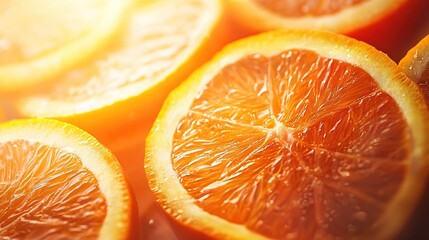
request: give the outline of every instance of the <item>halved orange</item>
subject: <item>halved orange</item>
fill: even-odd
[[[390,58],[365,43],[335,33],[304,30],[270,32],[240,40],[227,46],[209,62],[169,95],[146,141],[145,170],[150,187],[162,208],[181,224],[220,239],[391,239],[399,231],[416,204],[426,181],[429,151],[429,114],[418,88]]]
[[[0,2],[0,92],[22,90],[48,80],[92,55],[107,43],[109,38],[117,31],[129,7],[132,0],[7,0]]]
[[[367,42],[390,55],[395,60],[406,52],[406,48],[411,34],[416,30],[418,23],[423,17],[427,17],[425,10],[429,6],[427,0],[328,0],[324,1],[312,0],[290,0],[286,1],[266,0],[226,0],[231,17],[237,21],[240,27],[243,27],[252,33],[270,30],[289,28],[328,30],[348,35]]]
[[[219,33],[223,30],[220,25],[223,12],[221,3],[217,0],[185,0],[178,3],[172,0],[157,0],[148,2],[142,1],[141,5],[136,6],[126,27],[122,29],[121,36],[107,49],[91,62],[74,69],[63,75],[54,82],[20,102],[18,107],[22,116],[31,117],[45,117],[54,118],[73,123],[99,138],[106,135],[113,135],[118,132],[122,134],[134,124],[151,124],[168,92],[182,81],[198,66],[211,56],[222,44],[222,37]]]
[[[426,101],[429,107],[429,34],[422,39],[412,48],[408,52],[401,60],[398,65],[405,71],[409,78],[413,80],[417,83],[424,94]]]
[[[119,163],[113,154],[90,135],[77,127],[55,120],[31,119],[29,120],[16,120],[0,124],[0,236],[4,239],[128,239],[132,237],[131,233],[133,221],[132,199]]]

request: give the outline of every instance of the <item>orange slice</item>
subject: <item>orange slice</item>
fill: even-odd
[[[420,196],[426,179],[427,158],[429,151],[429,114],[418,88],[390,58],[365,43],[334,33],[302,30],[291,30],[266,33],[232,43],[169,95],[146,141],[145,169],[150,186],[158,202],[164,210],[180,223],[219,239],[390,239],[400,230]]]
[[[406,73],[409,77],[417,83],[424,94],[426,101],[429,107],[429,35],[427,35],[412,48],[408,52],[401,60],[399,63],[399,65]]]
[[[14,120],[0,125],[0,235],[4,239],[127,239],[131,237],[132,219],[131,197],[127,188],[127,184],[118,162],[111,152],[101,145],[91,136],[87,133],[74,126],[54,120],[37,119],[39,120]]]
[[[222,41],[218,31],[222,31],[220,24],[222,13],[222,7],[219,1],[207,0],[185,0],[178,4],[172,0],[159,0],[146,3],[136,7],[126,28],[122,29],[121,37],[117,39],[114,45],[94,59],[91,63],[72,70],[57,79],[54,84],[48,86],[37,93],[23,100],[18,107],[23,116],[32,116],[56,118],[76,125],[88,131],[97,137],[101,135],[112,134],[119,128],[119,132],[123,133],[124,129],[131,129],[132,122],[140,125],[146,122],[150,124],[150,119],[154,119],[162,103],[168,92],[186,78],[191,71],[207,59],[219,48]]]
[[[416,29],[421,18],[426,17],[427,13],[423,10],[429,6],[427,1],[423,0],[329,0],[325,1],[311,0],[290,0],[286,1],[266,0],[226,0],[232,18],[236,20],[240,26],[255,32],[288,28],[328,30],[348,35],[365,41],[389,54],[396,60],[398,55],[402,56],[406,50],[400,46],[408,44],[408,38]]]
[[[30,86],[35,85],[57,75],[92,55],[104,45],[109,37],[116,31],[132,0],[7,0],[0,3],[0,92],[24,90]]]

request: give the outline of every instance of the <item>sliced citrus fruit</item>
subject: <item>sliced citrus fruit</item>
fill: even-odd
[[[130,128],[130,122],[136,122],[140,125],[150,118],[154,119],[163,101],[170,89],[178,85],[194,69],[214,53],[220,47],[221,41],[218,32],[222,31],[220,24],[222,13],[222,4],[216,0],[184,0],[178,4],[172,0],[159,0],[148,2],[136,7],[126,28],[122,29],[122,33],[113,46],[101,54],[89,64],[80,67],[72,70],[57,79],[54,84],[44,87],[40,92],[22,101],[19,109],[24,116],[36,116],[56,118],[73,123],[95,135],[112,134],[120,125],[124,128]]]
[[[417,83],[424,94],[426,101],[429,107],[429,35],[427,35],[412,48],[408,52],[401,60],[399,63],[399,65],[406,73],[409,77]]]
[[[132,203],[126,180],[123,174],[119,163],[112,153],[95,140],[92,136],[75,126],[54,120],[34,119],[36,120],[16,120],[0,124],[0,236],[4,239],[127,239],[131,237],[132,221]]]
[[[22,90],[55,76],[91,55],[105,45],[108,39],[118,28],[132,0],[8,0],[0,2],[0,92]]]
[[[365,41],[397,58],[399,53],[403,55],[405,50],[399,46],[407,44],[407,37],[415,30],[417,23],[423,16],[427,16],[423,9],[427,9],[428,2],[424,0],[329,0],[325,1],[311,0],[291,0],[287,1],[265,0],[225,0],[228,4],[232,18],[236,20],[240,26],[247,28],[252,32],[289,28],[328,30],[348,35]]]
[[[335,33],[300,30],[291,30],[266,33],[241,40],[226,47],[209,62],[169,95],[146,141],[145,169],[150,186],[162,208],[182,224],[220,239],[391,239],[404,223],[420,196],[426,179],[429,133],[428,116],[423,97],[417,87],[389,57],[364,43]]]

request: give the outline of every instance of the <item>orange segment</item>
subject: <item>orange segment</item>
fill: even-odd
[[[429,34],[422,39],[412,48],[408,52],[401,60],[398,65],[405,71],[408,76],[418,84],[421,90],[425,96],[427,103],[429,107]]]
[[[131,201],[126,182],[118,162],[111,152],[101,145],[91,136],[85,132],[71,125],[56,121],[39,119],[41,120],[18,120],[0,124],[0,193],[0,236],[13,239],[67,239],[71,238],[88,239],[126,239],[130,237],[131,225]]]
[[[429,119],[422,96],[417,88],[391,60],[374,48],[353,39],[327,32],[297,30],[270,32],[239,41],[228,46],[206,65],[170,94],[146,141],[145,169],[150,186],[163,209],[179,222],[213,237],[224,239],[340,239],[356,238],[371,239],[391,239],[398,232],[413,209],[422,191],[426,176],[429,130],[426,123]]]
[[[115,0],[66,0],[62,1],[48,0],[6,0],[0,4],[1,15],[0,20],[0,80],[0,92],[22,90],[54,77],[92,55],[107,43],[108,38],[117,30],[132,0],[119,1]]]
[[[0,144],[4,161],[14,161],[1,170],[2,182],[10,183],[2,190],[2,199],[10,201],[2,203],[3,215],[3,226],[1,235],[13,238],[35,238],[40,236],[62,238],[72,237],[81,238],[97,238],[107,211],[105,198],[98,187],[98,183],[93,174],[83,167],[79,158],[73,154],[45,145],[24,140],[16,140]],[[38,161],[28,161],[32,158],[40,160]],[[79,221],[72,219],[79,216]],[[84,226],[88,231],[82,231]],[[40,161],[45,158],[45,161]]]
[[[121,37],[89,64],[74,69],[58,78],[55,83],[44,88],[38,93],[25,99],[18,108],[24,116],[37,116],[57,118],[68,122],[72,122],[98,136],[106,133],[105,129],[111,128],[113,132],[117,127],[129,128],[132,121],[138,122],[147,121],[155,117],[168,91],[179,83],[197,66],[210,56],[215,50],[219,48],[222,41],[217,31],[220,31],[220,19],[222,15],[222,9],[219,1],[207,0],[187,0],[178,5],[169,0],[159,0],[137,6],[133,13],[127,26],[122,30]]]

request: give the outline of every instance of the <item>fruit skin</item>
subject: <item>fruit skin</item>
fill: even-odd
[[[183,83],[169,94],[146,140],[145,171],[149,181],[149,185],[159,205],[173,218],[180,223],[201,233],[217,239],[265,239],[264,237],[255,233],[249,233],[243,226],[225,222],[221,219],[205,212],[193,204],[193,199],[180,184],[171,166],[170,151],[172,146],[173,128],[190,107],[193,100],[191,94],[195,94],[205,86],[222,67],[233,63],[242,57],[255,52],[271,54],[279,52],[278,46],[282,45],[286,48],[300,48],[309,49],[329,55],[336,56],[335,52],[342,52],[341,60],[349,62],[358,66],[366,66],[365,70],[378,80],[384,91],[396,99],[406,93],[410,98],[396,102],[404,112],[405,116],[409,113],[414,116],[406,118],[411,127],[419,130],[413,132],[421,134],[415,136],[416,146],[413,150],[415,155],[410,171],[412,180],[408,180],[401,189],[405,190],[414,189],[399,193],[395,202],[389,204],[389,208],[398,209],[384,216],[373,230],[361,239],[391,239],[398,232],[412,210],[412,206],[416,204],[421,193],[428,175],[429,151],[429,126],[426,121],[429,120],[429,113],[426,109],[423,97],[419,92],[417,87],[398,67],[390,58],[373,47],[353,39],[329,32],[321,31],[289,30],[280,30],[278,31],[268,32],[232,43],[227,46],[210,61],[197,70]],[[389,227],[379,230],[385,222],[389,222]],[[372,66],[368,65],[368,58],[377,63]],[[389,78],[395,76],[395,81]],[[379,74],[380,70],[387,71]],[[415,106],[411,109],[407,109],[411,106]],[[315,46],[316,38],[318,42]],[[292,46],[288,46],[292,42]]]
[[[323,24],[315,20],[314,23],[305,23],[299,26],[293,23],[286,24],[281,22],[279,19],[273,20],[266,16],[258,16],[252,21],[247,20],[254,16],[254,11],[250,11],[252,8],[247,8],[240,12],[239,9],[240,3],[235,3],[243,0],[224,0],[228,7],[228,16],[232,24],[236,39],[260,33],[264,31],[282,29],[294,28],[303,29],[303,28],[312,29],[327,30],[343,34],[365,42],[388,54],[394,61],[398,62],[403,55],[413,44],[411,36],[415,35],[421,26],[421,22],[428,18],[427,13],[429,6],[429,1],[425,0],[393,0],[393,6],[388,9],[385,13],[378,15],[372,19],[368,20],[357,20],[357,27],[351,20],[346,24],[339,26],[327,21],[327,24]],[[364,15],[367,13],[358,13],[355,17],[359,17],[359,15]]]
[[[424,81],[425,73],[429,64],[429,34],[419,40],[417,44],[410,49],[407,53],[401,60],[399,63],[399,65],[406,73],[411,79],[417,83],[420,83]]]
[[[100,232],[100,239],[141,239],[142,235],[135,200],[121,166],[111,151],[102,145],[91,135],[79,128],[71,124],[51,119],[21,119],[9,121],[0,124],[0,142],[2,142],[19,139],[26,139],[31,141],[35,141],[58,148],[70,149],[82,160],[83,166],[90,170],[99,182],[99,187],[108,199],[108,206],[116,207],[117,209],[109,209],[103,226]],[[114,192],[121,195],[118,199],[109,199],[108,196],[119,197],[111,195]],[[106,178],[106,176],[113,178],[100,183],[100,177]],[[120,184],[123,186],[109,186],[106,184]],[[105,161],[101,165],[100,161]]]
[[[419,85],[421,91],[424,94],[427,106],[429,107],[429,34],[424,37],[414,46],[410,49],[404,57],[400,60],[399,65],[410,78]]]

